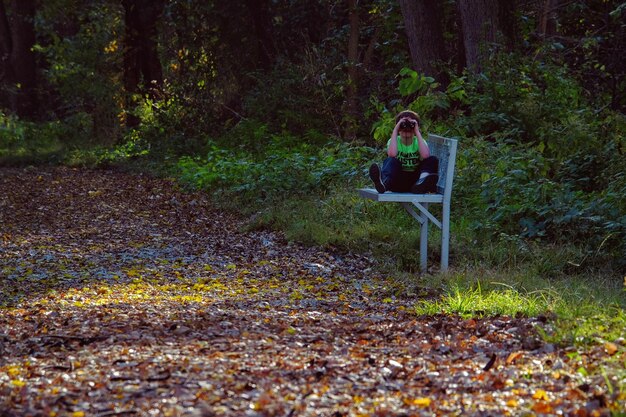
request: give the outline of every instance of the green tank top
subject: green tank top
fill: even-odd
[[[396,158],[402,163],[402,170],[404,171],[411,172],[416,170],[421,160],[419,149],[419,143],[417,137],[414,136],[411,145],[403,145],[400,135],[396,137],[398,148],[398,154]],[[388,148],[392,139],[390,139],[387,144]]]

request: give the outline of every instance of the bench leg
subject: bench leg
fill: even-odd
[[[444,204],[442,211],[442,226],[441,261],[441,271],[446,271],[448,268],[449,248],[450,232],[450,208]]]
[[[422,272],[427,272],[427,258],[428,224],[429,222],[427,216],[423,214],[421,217],[423,221],[420,232],[420,267]],[[424,208],[428,209],[428,203],[423,203]]]

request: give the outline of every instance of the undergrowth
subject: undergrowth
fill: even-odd
[[[584,275],[555,278],[548,278],[535,274],[532,270],[524,268],[491,270],[487,268],[470,267],[463,270],[456,269],[449,273],[425,278],[424,285],[439,287],[440,293],[434,297],[422,300],[415,306],[416,314],[456,314],[466,317],[490,317],[503,315],[517,317],[534,317],[542,315],[552,318],[552,323],[542,333],[546,341],[565,346],[592,344],[598,342],[623,340],[626,326],[626,293],[622,282],[599,275],[594,276]]]
[[[359,197],[356,188],[370,185],[351,174],[334,179],[326,188],[288,194],[286,198],[268,192],[253,199],[246,192],[232,193],[225,189],[214,191],[215,203],[228,210],[238,211],[249,219],[241,228],[249,230],[270,228],[283,231],[288,239],[341,251],[359,252],[378,260],[378,268],[396,283],[397,296],[412,294],[426,298],[415,309],[422,314],[444,313],[471,316],[521,315],[526,316],[548,315],[553,318],[553,329],[543,337],[556,344],[594,344],[598,339],[615,340],[622,336],[626,323],[626,294],[620,273],[614,269],[611,252],[600,243],[598,247],[560,243],[551,243],[518,235],[477,230],[474,219],[454,214],[459,208],[453,208],[451,254],[452,273],[436,273],[440,255],[440,232],[433,226],[430,231],[428,265],[435,265],[430,274],[419,276],[419,226],[399,205],[373,203]],[[359,174],[366,177],[365,163]]]
[[[378,117],[371,130],[374,140],[349,143],[311,127],[294,130],[250,118],[220,128],[212,138],[199,125],[187,130],[178,114],[185,107],[175,101],[145,104],[140,126],[128,131],[118,146],[89,145],[88,128],[92,123],[88,116],[79,114],[61,122],[35,124],[0,114],[0,165],[53,162],[76,166],[104,166],[121,162],[150,167],[177,177],[184,185],[210,193],[219,207],[237,212],[249,219],[243,229],[270,228],[283,231],[289,239],[342,251],[359,252],[378,260],[381,271],[401,282],[404,290],[440,296],[418,308],[465,314],[534,314],[554,312],[558,324],[553,337],[562,340],[588,340],[598,320],[613,324],[601,331],[607,338],[616,336],[614,329],[624,322],[622,310],[626,303],[622,279],[626,269],[626,141],[626,117],[587,97],[577,81],[556,63],[541,62],[514,55],[496,55],[480,76],[452,75],[445,91],[434,79],[404,68],[398,75],[398,99],[385,104],[373,96],[365,113]],[[356,189],[371,185],[367,177],[367,166],[384,158],[383,148],[393,126],[393,114],[406,107],[416,111],[423,117],[423,131],[459,138],[452,208],[451,264],[455,275],[416,276],[419,269],[419,227],[398,205],[379,204],[359,198]],[[429,265],[437,265],[440,254],[438,229],[430,227]],[[497,280],[484,276],[498,270]]]

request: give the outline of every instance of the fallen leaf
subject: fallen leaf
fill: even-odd
[[[614,343],[610,342],[606,342],[604,345],[605,350],[607,353],[607,354],[611,356],[615,354],[618,350],[618,346]]]
[[[416,398],[409,402],[411,403],[411,404],[419,407],[426,408],[430,406],[432,402],[433,401],[429,398],[424,397],[422,398]]]
[[[550,414],[554,412],[554,410],[552,406],[548,403],[544,402],[539,402],[534,404],[531,408],[534,412],[541,414]]]
[[[514,399],[511,399],[507,401],[506,405],[509,407],[514,408],[518,406],[518,401]]]
[[[507,359],[506,360],[506,364],[509,365],[513,363],[519,358],[523,356],[523,353],[518,351],[519,352],[514,352],[508,355]]]
[[[538,400],[542,400],[547,401],[548,399],[548,397],[547,392],[542,389],[537,389],[539,390],[536,390],[532,397],[533,399]]]

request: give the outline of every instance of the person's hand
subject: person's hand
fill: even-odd
[[[396,125],[396,127],[399,131],[401,130],[405,130],[407,129],[402,129],[401,126],[404,122],[409,122],[413,124],[414,125],[413,129],[408,131],[412,131],[416,136],[418,134],[419,130],[419,123],[414,119],[410,117],[404,117],[400,119]]]

